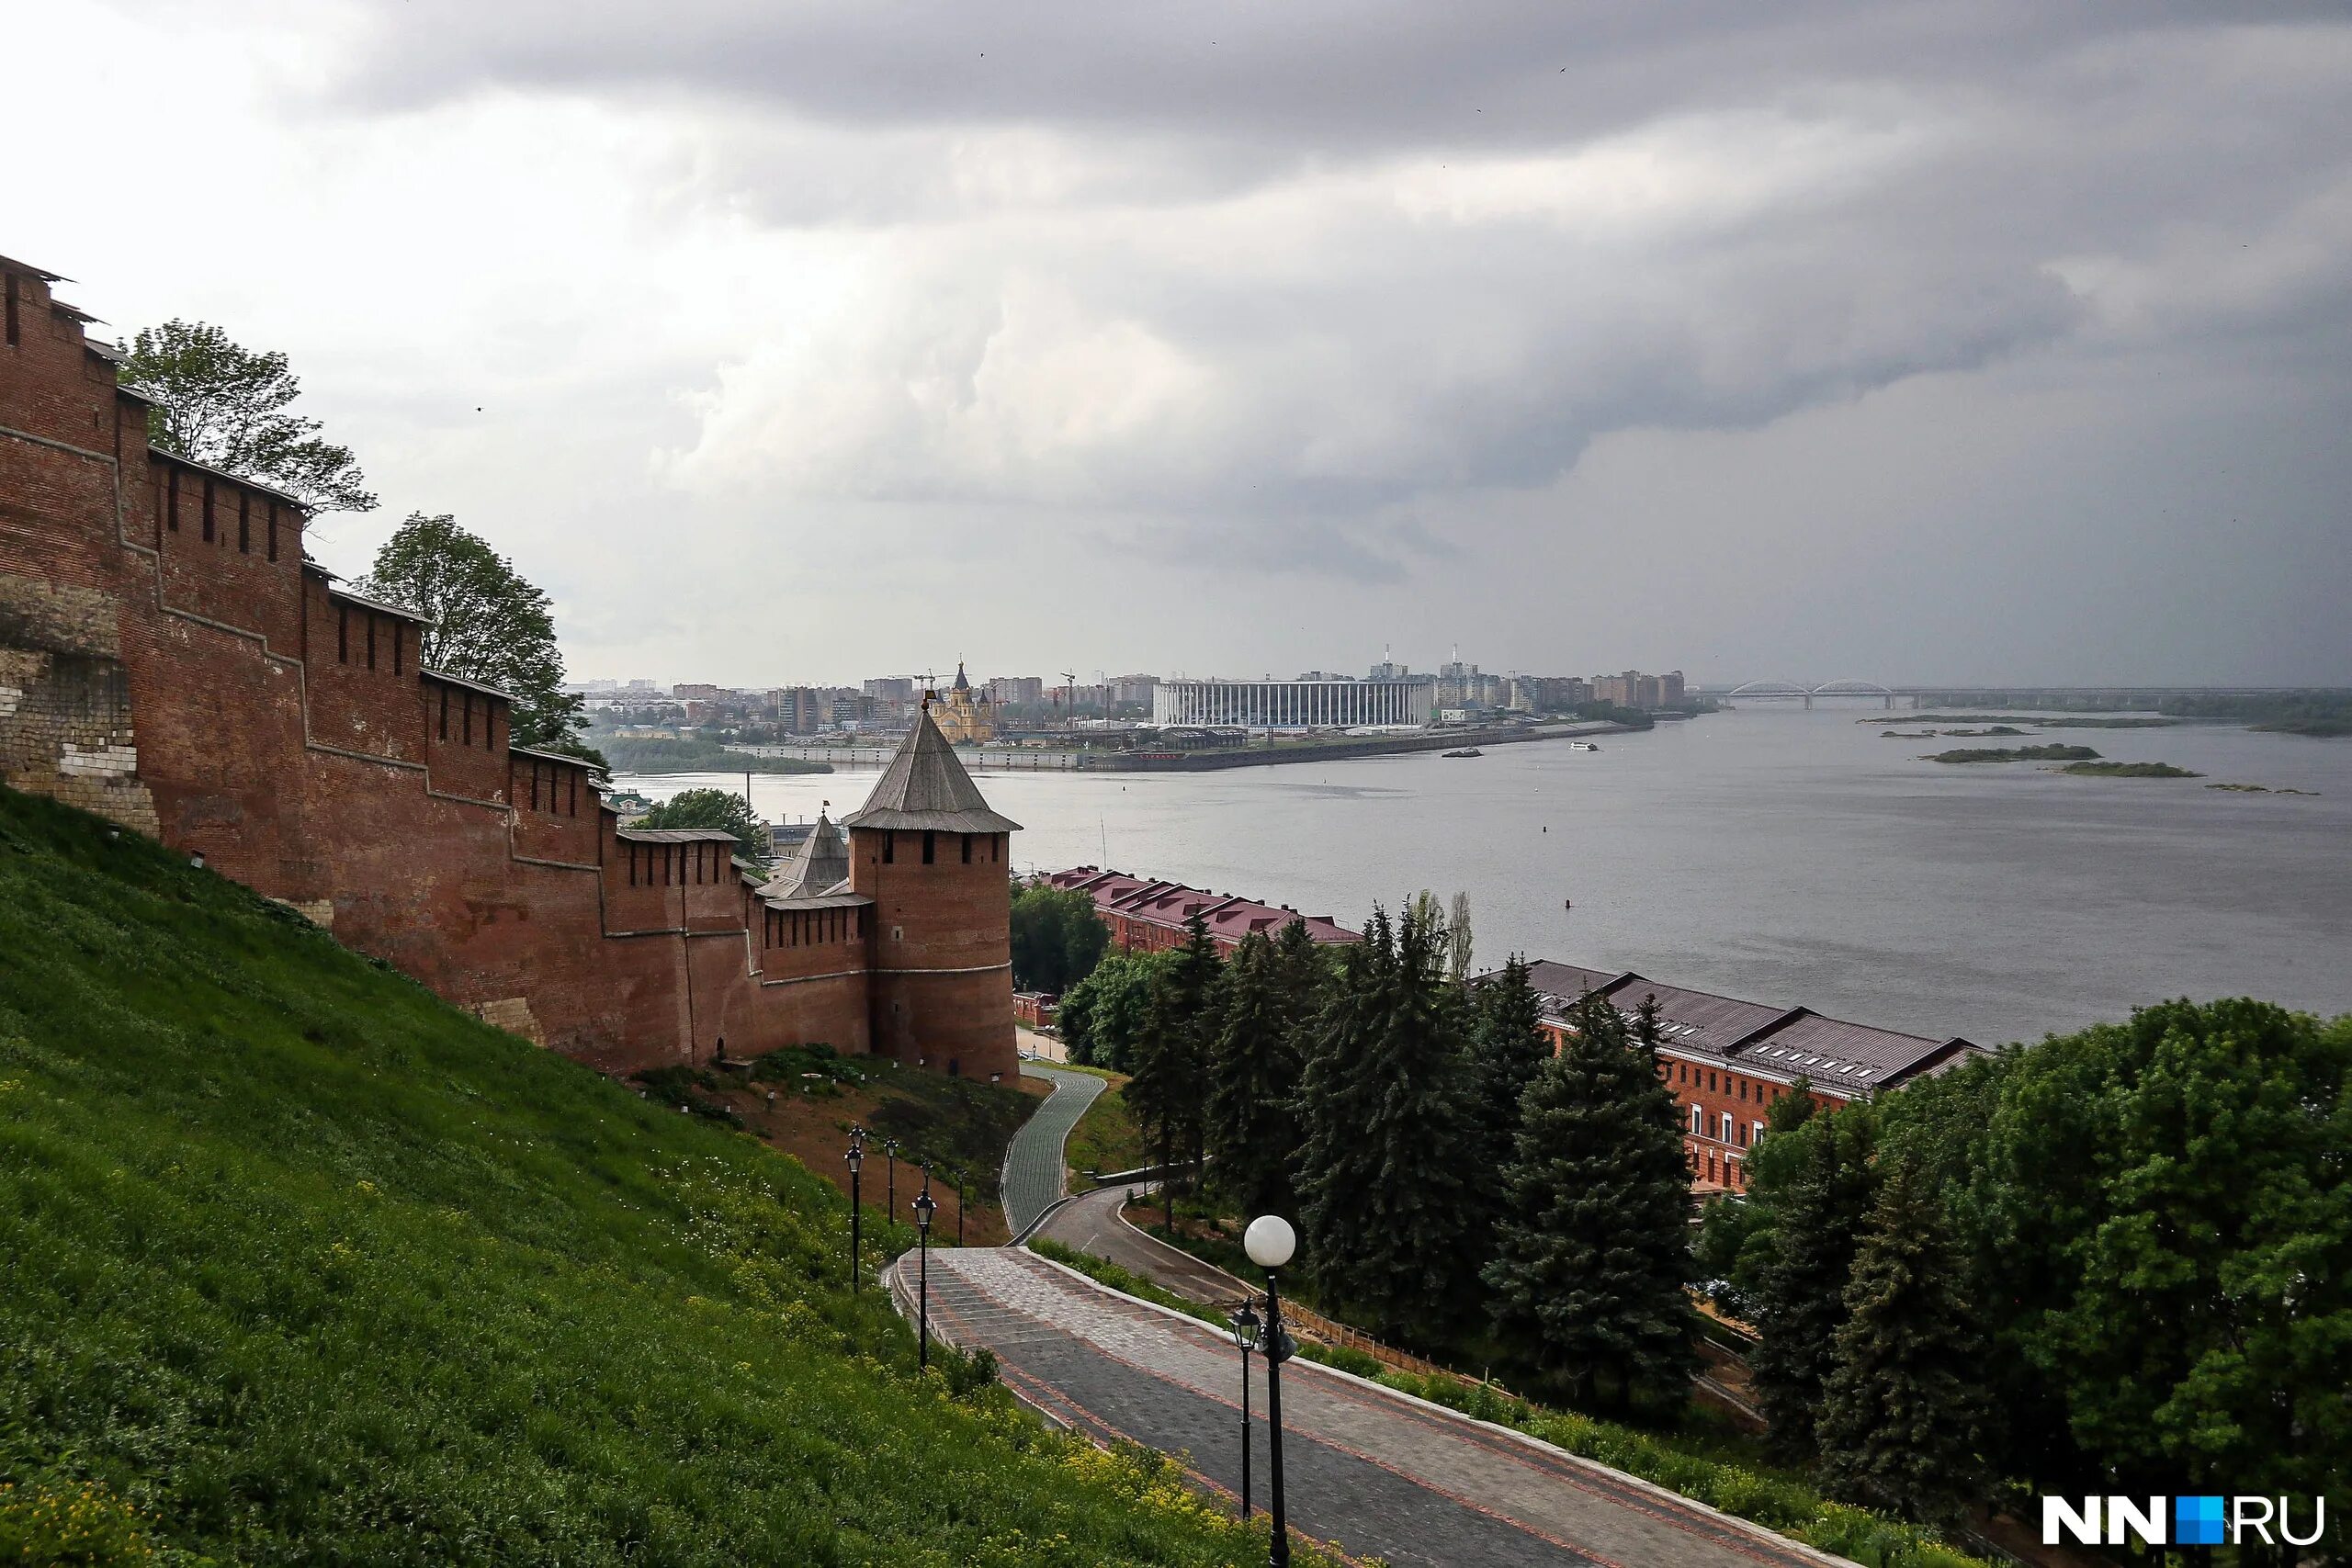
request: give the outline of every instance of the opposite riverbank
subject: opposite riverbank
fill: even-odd
[[[1210,750],[1151,753],[1066,749],[957,747],[958,759],[973,773],[1193,773],[1287,763],[1325,761],[1640,732],[1636,727],[1602,719],[1532,726],[1502,725],[1406,733],[1313,739]],[[756,757],[851,768],[886,765],[894,745],[757,745],[737,748]],[[616,776],[634,770],[616,767]]]

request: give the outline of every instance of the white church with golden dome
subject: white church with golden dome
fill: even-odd
[[[955,745],[976,745],[994,739],[992,706],[984,694],[975,692],[967,678],[963,662],[959,660],[956,679],[946,694],[927,706],[932,719],[944,738]]]

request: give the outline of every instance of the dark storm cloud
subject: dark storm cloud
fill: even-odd
[[[1092,0],[1012,5],[711,3],[585,6],[551,0],[403,0],[384,6],[385,37],[357,78],[384,97],[427,98],[484,84],[600,88],[649,84],[721,93],[860,125],[1038,124],[1115,128],[1341,156],[1421,145],[1532,146],[1590,135],[1630,119],[1777,96],[1834,81],[1989,82],[2024,63],[2109,39],[2341,15],[2331,6],[2165,3],[2052,6],[2035,0],[1891,0],[1879,4],[1561,4],[1556,0],[1435,5],[1423,0],[1306,0],[1297,4],[1103,5]]]
[[[1986,397],[2078,388],[2195,382],[2352,415],[2352,22],[2337,6],[1920,0],[1878,4],[1190,4],[556,6],[536,0],[367,0],[373,39],[324,89],[362,116],[520,94],[594,99],[697,129],[666,197],[774,231],[856,246],[858,289],[750,317],[662,477],[706,500],[796,495],[860,505],[986,510],[1037,539],[1065,529],[1163,563],[1321,575],[1340,592],[1396,588],[1461,559],[1498,560],[1557,522],[1497,498],[1544,496],[1611,435],[1755,431],[1931,378],[1976,378]],[[2102,511],[2149,443],[2123,415],[2082,423],[2080,507],[2051,528],[2189,559],[2211,549],[2166,510]],[[2309,519],[2307,472],[2247,477],[2232,512]],[[1751,524],[1804,546],[1815,507],[1757,506]],[[2040,474],[1971,474],[1984,495],[2031,491]],[[1886,530],[1956,526],[1924,506],[1886,513]],[[2316,548],[2301,520],[2267,541],[2300,558]]]

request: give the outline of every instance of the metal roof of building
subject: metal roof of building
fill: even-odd
[[[1321,943],[1346,943],[1361,940],[1361,934],[1340,925],[1329,916],[1305,914],[1291,908],[1197,888],[1177,882],[1136,877],[1125,873],[1083,866],[1050,874],[1046,880],[1055,887],[1089,893],[1099,910],[1173,929],[1182,928],[1193,913],[1200,912],[1212,935],[1236,942],[1253,932],[1272,937],[1291,921],[1304,922],[1312,939]]]
[[[1012,832],[1021,826],[990,808],[951,747],[925,709],[920,712],[914,724],[862,807],[842,819],[845,828],[892,830],[930,830],[967,833]]]
[[[735,835],[723,829],[653,829],[625,828],[616,829],[617,837],[624,840],[647,843],[675,844],[696,842],[723,842],[733,844],[738,842]]]
[[[1542,996],[1546,1021],[1564,1025],[1570,1006],[1589,990],[1605,995],[1630,1024],[1642,999],[1655,995],[1660,1007],[1661,1049],[1792,1080],[1802,1077],[1831,1092],[1856,1098],[1886,1085],[1939,1073],[1984,1051],[1959,1037],[1939,1040],[1825,1017],[1804,1007],[1781,1008],[1659,983],[1632,972],[1615,975],[1569,964],[1539,960],[1530,964],[1530,984]]]

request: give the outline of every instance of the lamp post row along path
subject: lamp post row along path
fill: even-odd
[[[917,1319],[924,1359],[932,1335],[967,1350],[991,1349],[1005,1384],[1046,1416],[1101,1441],[1132,1440],[1176,1456],[1197,1484],[1239,1500],[1258,1439],[1266,1441],[1271,1565],[1288,1563],[1291,1529],[1354,1556],[1379,1556],[1398,1568],[1854,1568],[1851,1563],[1532,1439],[1315,1363],[1290,1359],[1279,1285],[1296,1242],[1288,1223],[1262,1215],[1244,1234],[1245,1251],[1268,1275],[1263,1297],[1241,1300],[1227,1326],[1216,1326],[1115,1292],[1017,1247],[943,1249],[933,1282],[925,1217],[918,1216],[918,1247],[891,1265],[887,1280],[904,1313]],[[1234,1381],[1235,1348],[1243,1349],[1240,1387]],[[1266,1420],[1248,1418],[1262,1391]],[[1235,1415],[1243,1415],[1244,1443],[1233,1441]],[[1120,1225],[1149,1248],[1166,1246]],[[1236,1288],[1226,1301],[1255,1295]]]

